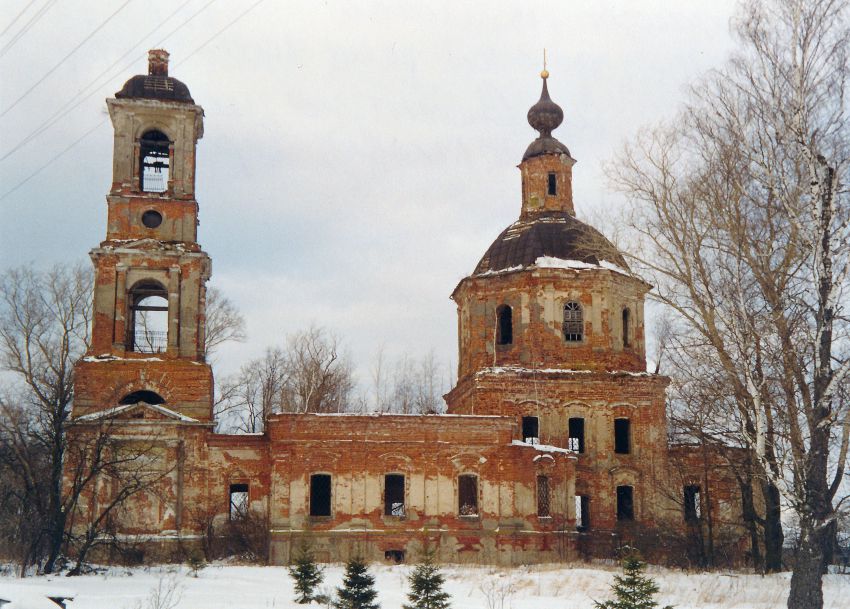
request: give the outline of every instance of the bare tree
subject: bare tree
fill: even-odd
[[[264,422],[269,414],[280,409],[283,399],[283,390],[287,375],[287,360],[284,352],[278,348],[269,348],[263,357],[254,360],[243,366],[237,374],[221,383],[219,389],[220,396],[217,400],[216,415],[220,429],[245,433],[258,433],[264,431]]]
[[[788,604],[791,609],[822,607],[821,575],[842,500],[838,495],[845,467],[850,427],[850,408],[839,392],[850,374],[850,320],[841,304],[846,300],[850,267],[850,207],[846,185],[850,176],[850,136],[846,104],[850,26],[847,3],[841,0],[753,0],[743,5],[734,26],[741,48],[731,62],[694,89],[694,100],[676,125],[645,134],[620,157],[614,178],[636,203],[633,225],[642,237],[633,257],[659,288],[656,294],[692,329],[697,349],[709,349],[729,391],[741,428],[740,438],[751,450],[768,504],[777,504],[779,490],[799,520],[799,538]]]
[[[32,523],[22,567],[44,558],[44,572],[52,572],[63,547],[66,514],[63,510],[62,475],[67,442],[65,431],[73,396],[73,364],[88,346],[91,314],[92,274],[82,266],[66,267],[58,266],[46,272],[37,272],[29,268],[10,270],[0,276],[0,366],[8,373],[14,388],[4,396],[0,418],[0,433],[7,444],[2,454],[6,471],[15,471],[17,503],[36,513],[37,519]]]
[[[389,366],[382,349],[377,353],[372,365],[373,395],[371,401],[374,409],[379,412],[392,412],[406,414],[434,414],[444,411],[443,393],[449,389],[446,380],[441,373],[441,368],[432,351],[418,359],[404,353]]]
[[[235,305],[219,289],[212,287],[207,290],[206,297],[206,310],[205,354],[208,358],[215,349],[224,343],[231,341],[240,342],[244,341],[246,337],[245,328],[245,320]]]

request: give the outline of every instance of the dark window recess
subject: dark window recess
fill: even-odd
[[[585,531],[590,529],[590,499],[588,496],[576,495],[575,498],[576,520],[576,529],[579,531]]]
[[[528,443],[535,444],[539,444],[539,421],[537,416],[526,416],[522,418],[522,433],[523,441]]]
[[[249,488],[248,484],[231,484],[229,488],[230,507],[229,514],[231,520],[238,520],[243,519],[248,515],[249,493]]]
[[[157,228],[162,222],[162,215],[158,212],[154,210],[147,210],[142,214],[141,219],[144,226],[151,229]]]
[[[622,340],[624,348],[630,346],[629,336],[630,314],[629,308],[622,311]]]
[[[384,515],[391,516],[401,517],[405,516],[405,479],[404,475],[396,474],[387,474],[385,477],[385,508]]]
[[[130,322],[127,326],[127,350],[143,353],[157,353],[165,351],[167,347],[168,327],[168,294],[165,288],[157,282],[151,281],[144,281],[137,284],[129,291],[128,298],[130,313]]]
[[[166,191],[168,187],[170,156],[169,148],[170,142],[165,134],[156,130],[145,132],[140,140],[140,160],[139,167],[141,191],[158,193]]]
[[[684,487],[684,516],[685,520],[690,522],[699,520],[701,516],[701,504],[700,487],[697,485],[688,485]]]
[[[311,476],[310,485],[310,516],[331,516],[331,476],[327,474],[315,474]]]
[[[501,305],[496,309],[497,319],[497,332],[496,341],[498,345],[508,345],[512,344],[513,333],[512,330],[512,310],[510,306],[506,305]]]
[[[634,520],[633,486],[617,486],[617,520],[622,521],[627,521]]]
[[[537,513],[538,517],[551,517],[550,500],[550,491],[549,478],[544,475],[537,475]]]
[[[465,474],[458,477],[458,505],[459,515],[464,516],[473,516],[478,515],[478,481],[477,476]]]
[[[570,418],[568,422],[568,448],[579,453],[584,453],[585,449],[585,433],[584,418]]]
[[[547,194],[554,197],[557,193],[557,178],[555,173],[549,173],[547,183]]]
[[[622,454],[630,454],[630,423],[629,419],[614,419],[615,453]]]
[[[385,560],[393,563],[398,564],[404,563],[405,555],[404,550],[385,550]]]
[[[583,316],[583,311],[581,305],[576,302],[569,302],[564,305],[563,324],[563,329],[564,339],[569,342],[581,342],[583,339],[583,331],[584,327]]]

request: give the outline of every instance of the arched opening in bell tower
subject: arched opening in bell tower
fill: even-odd
[[[159,130],[149,130],[141,136],[139,144],[140,155],[139,160],[139,181],[141,191],[146,192],[161,193],[167,191],[168,187],[170,163],[170,142],[167,136]]]
[[[127,350],[143,353],[159,353],[165,351],[167,347],[168,329],[168,296],[167,291],[159,282],[147,280],[137,283],[130,291],[128,295],[130,317],[128,325],[128,331]]]

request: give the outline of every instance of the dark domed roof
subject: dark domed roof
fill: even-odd
[[[628,271],[628,267],[621,253],[600,232],[565,212],[545,212],[532,218],[522,219],[514,223],[502,232],[489,248],[475,268],[474,275],[532,266],[538,258],[543,256],[592,264],[608,261]]]
[[[157,75],[137,75],[128,80],[119,92],[115,94],[115,98],[135,98],[154,99],[187,103],[194,103],[188,88],[184,83],[173,77]]]
[[[134,98],[151,99],[187,103],[194,103],[187,86],[182,82],[168,75],[169,53],[162,49],[151,49],[148,54],[149,66],[147,75],[138,75],[133,77],[126,82],[120,91],[115,94],[116,98]]]

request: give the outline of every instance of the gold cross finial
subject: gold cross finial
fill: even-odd
[[[543,70],[540,74],[541,78],[545,79],[549,77],[549,73],[547,69],[546,49],[544,47],[543,54]]]

